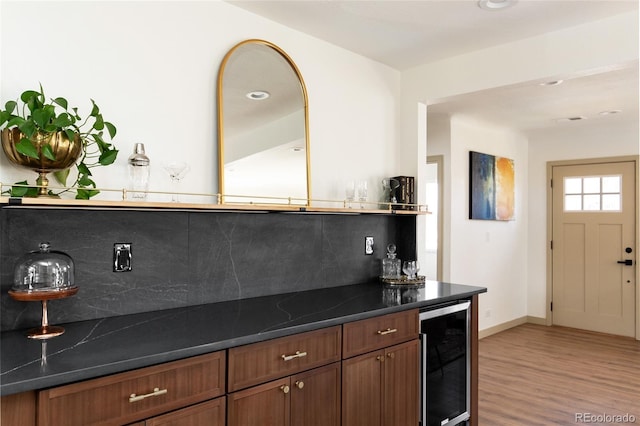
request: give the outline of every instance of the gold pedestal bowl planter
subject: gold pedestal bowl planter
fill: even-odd
[[[82,153],[82,144],[77,134],[72,142],[64,132],[59,132],[48,134],[38,132],[30,139],[38,152],[38,158],[31,157],[21,154],[16,150],[16,146],[25,135],[17,128],[10,129],[3,129],[0,133],[3,150],[9,160],[15,164],[35,171],[39,176],[37,182],[39,188],[38,197],[51,197],[48,193],[48,181],[47,174],[50,172],[64,170],[74,165]],[[45,157],[42,152],[42,145],[48,144],[55,156],[55,161]]]

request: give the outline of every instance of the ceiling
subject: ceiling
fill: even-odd
[[[601,0],[585,1],[563,0],[521,0],[511,7],[500,11],[486,11],[479,8],[475,0],[391,0],[373,1],[313,0],[283,1],[261,0],[229,0],[231,4],[274,21],[377,61],[401,71],[425,63],[542,34],[633,11],[638,11],[638,0]],[[511,128],[525,132],[558,126],[603,123],[609,120],[638,120],[638,63],[627,64],[626,68],[614,67],[606,72],[577,76],[549,76],[549,80],[564,79],[564,83],[556,86],[541,86],[536,82],[494,89],[450,99],[429,107],[429,111],[445,114],[463,113],[485,121],[508,124]],[[568,117],[585,117],[586,120],[557,121]],[[600,115],[600,111],[621,110],[618,114]]]
[[[638,122],[639,105],[638,64],[634,66],[620,67],[597,73],[570,77],[563,80],[544,80],[490,89],[455,97],[428,107],[428,112],[448,115],[463,114],[498,126],[510,128],[525,134],[546,129],[563,129],[568,127],[609,125],[626,122]],[[547,82],[562,81],[560,85],[547,85]]]

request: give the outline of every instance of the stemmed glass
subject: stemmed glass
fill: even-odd
[[[420,268],[419,269],[419,264],[417,261],[413,260],[408,260],[410,261],[404,261],[403,264],[402,268],[403,272],[407,275],[407,279],[410,280],[414,280],[418,277],[416,275]]]
[[[172,202],[179,202],[178,189],[178,185],[180,181],[186,174],[190,169],[189,165],[184,162],[172,162],[167,164],[162,167],[168,174],[171,180],[172,184]]]

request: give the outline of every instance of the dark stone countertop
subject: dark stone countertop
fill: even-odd
[[[66,331],[63,335],[44,341],[27,339],[25,330],[2,332],[0,339],[0,396],[66,384],[247,344],[404,310],[425,307],[486,292],[486,288],[430,281],[422,288],[415,290],[389,290],[379,284],[360,284],[194,306],[64,324]]]

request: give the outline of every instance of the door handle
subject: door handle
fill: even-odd
[[[618,261],[616,262],[619,264],[623,264],[627,266],[632,266],[633,264],[633,260],[631,259],[624,259],[626,260]]]

